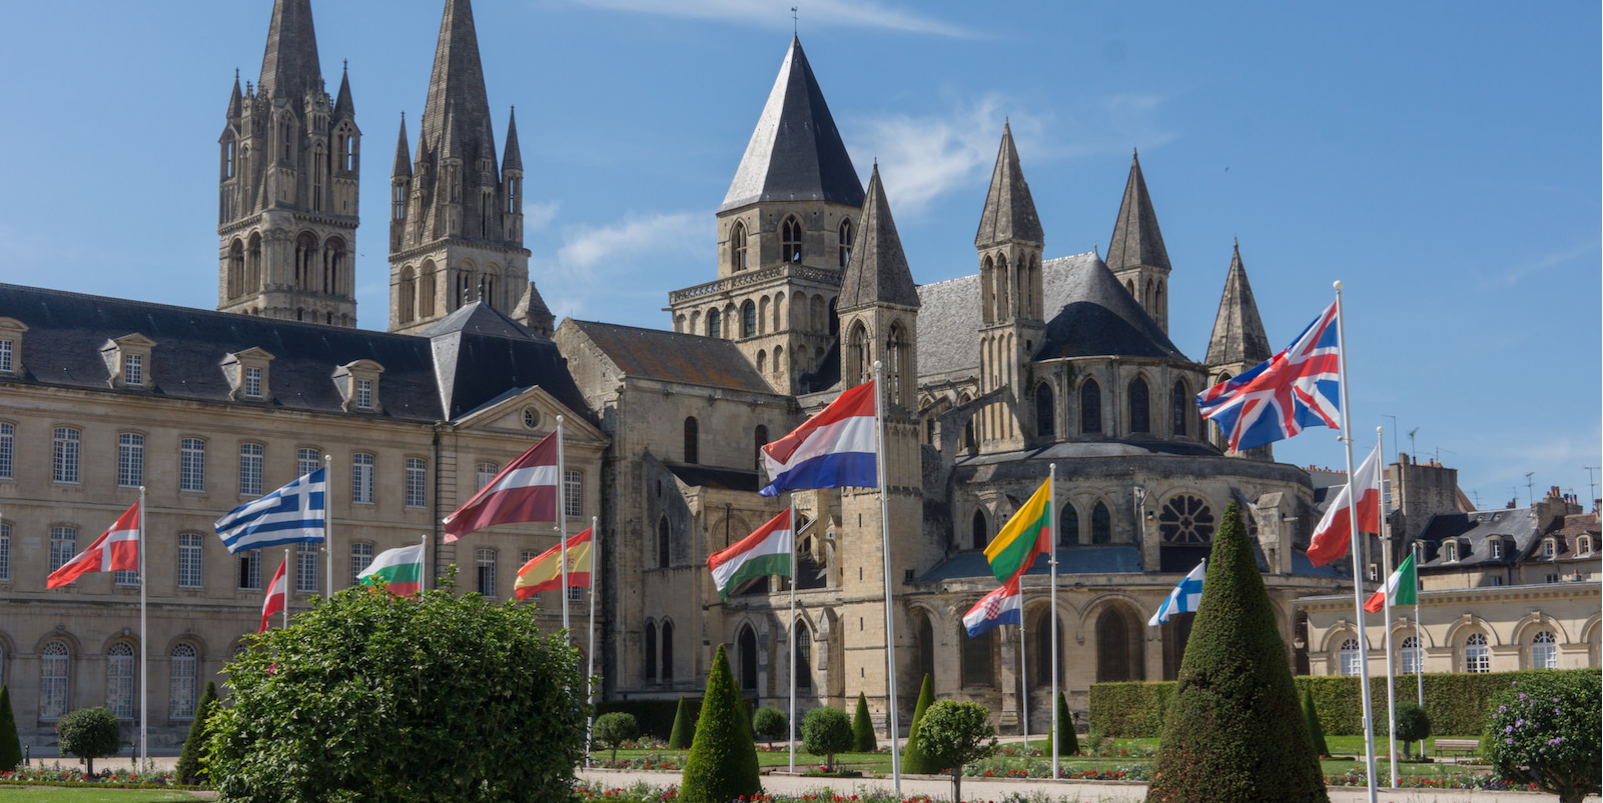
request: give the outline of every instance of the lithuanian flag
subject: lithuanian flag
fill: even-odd
[[[1049,553],[1052,543],[1050,520],[1050,503],[1048,483],[1044,482],[1026,503],[1018,510],[984,551],[997,580],[1005,583],[1032,565],[1037,555]]]
[[[558,547],[555,546],[533,558],[519,569],[513,591],[517,599],[525,601],[539,592],[562,588],[562,567]],[[567,585],[571,587],[590,587],[590,574],[592,570],[592,530],[588,528],[569,538],[565,544],[568,563]]]

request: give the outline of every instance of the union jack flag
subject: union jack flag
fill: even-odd
[[[1197,396],[1202,419],[1215,421],[1222,429],[1233,453],[1297,435],[1304,427],[1317,426],[1339,429],[1339,398],[1338,301],[1333,303],[1303,331],[1292,345],[1247,372],[1209,388]]]

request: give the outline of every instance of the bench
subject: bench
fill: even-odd
[[[1446,753],[1451,753],[1474,757],[1479,751],[1479,741],[1472,739],[1436,739],[1435,744],[1435,750],[1438,757]]]

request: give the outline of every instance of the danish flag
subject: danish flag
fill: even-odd
[[[1334,302],[1302,332],[1292,345],[1247,372],[1209,388],[1197,396],[1202,419],[1216,421],[1227,438],[1230,450],[1238,452],[1294,436],[1305,427],[1320,426],[1339,430],[1339,301]]]
[[[84,574],[94,572],[119,571],[139,571],[140,503],[136,502],[104,533],[87,549],[70,559],[48,576],[46,588],[55,588],[69,584]]]

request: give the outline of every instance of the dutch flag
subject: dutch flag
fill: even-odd
[[[759,495],[773,497],[786,490],[849,487],[877,487],[875,411],[875,382],[871,381],[844,392],[837,399],[785,437],[762,448],[764,460],[771,482]]]
[[[1206,560],[1198,564],[1171,592],[1159,609],[1148,622],[1149,626],[1156,626],[1166,623],[1171,615],[1178,613],[1195,613],[1199,607],[1204,581]]]

